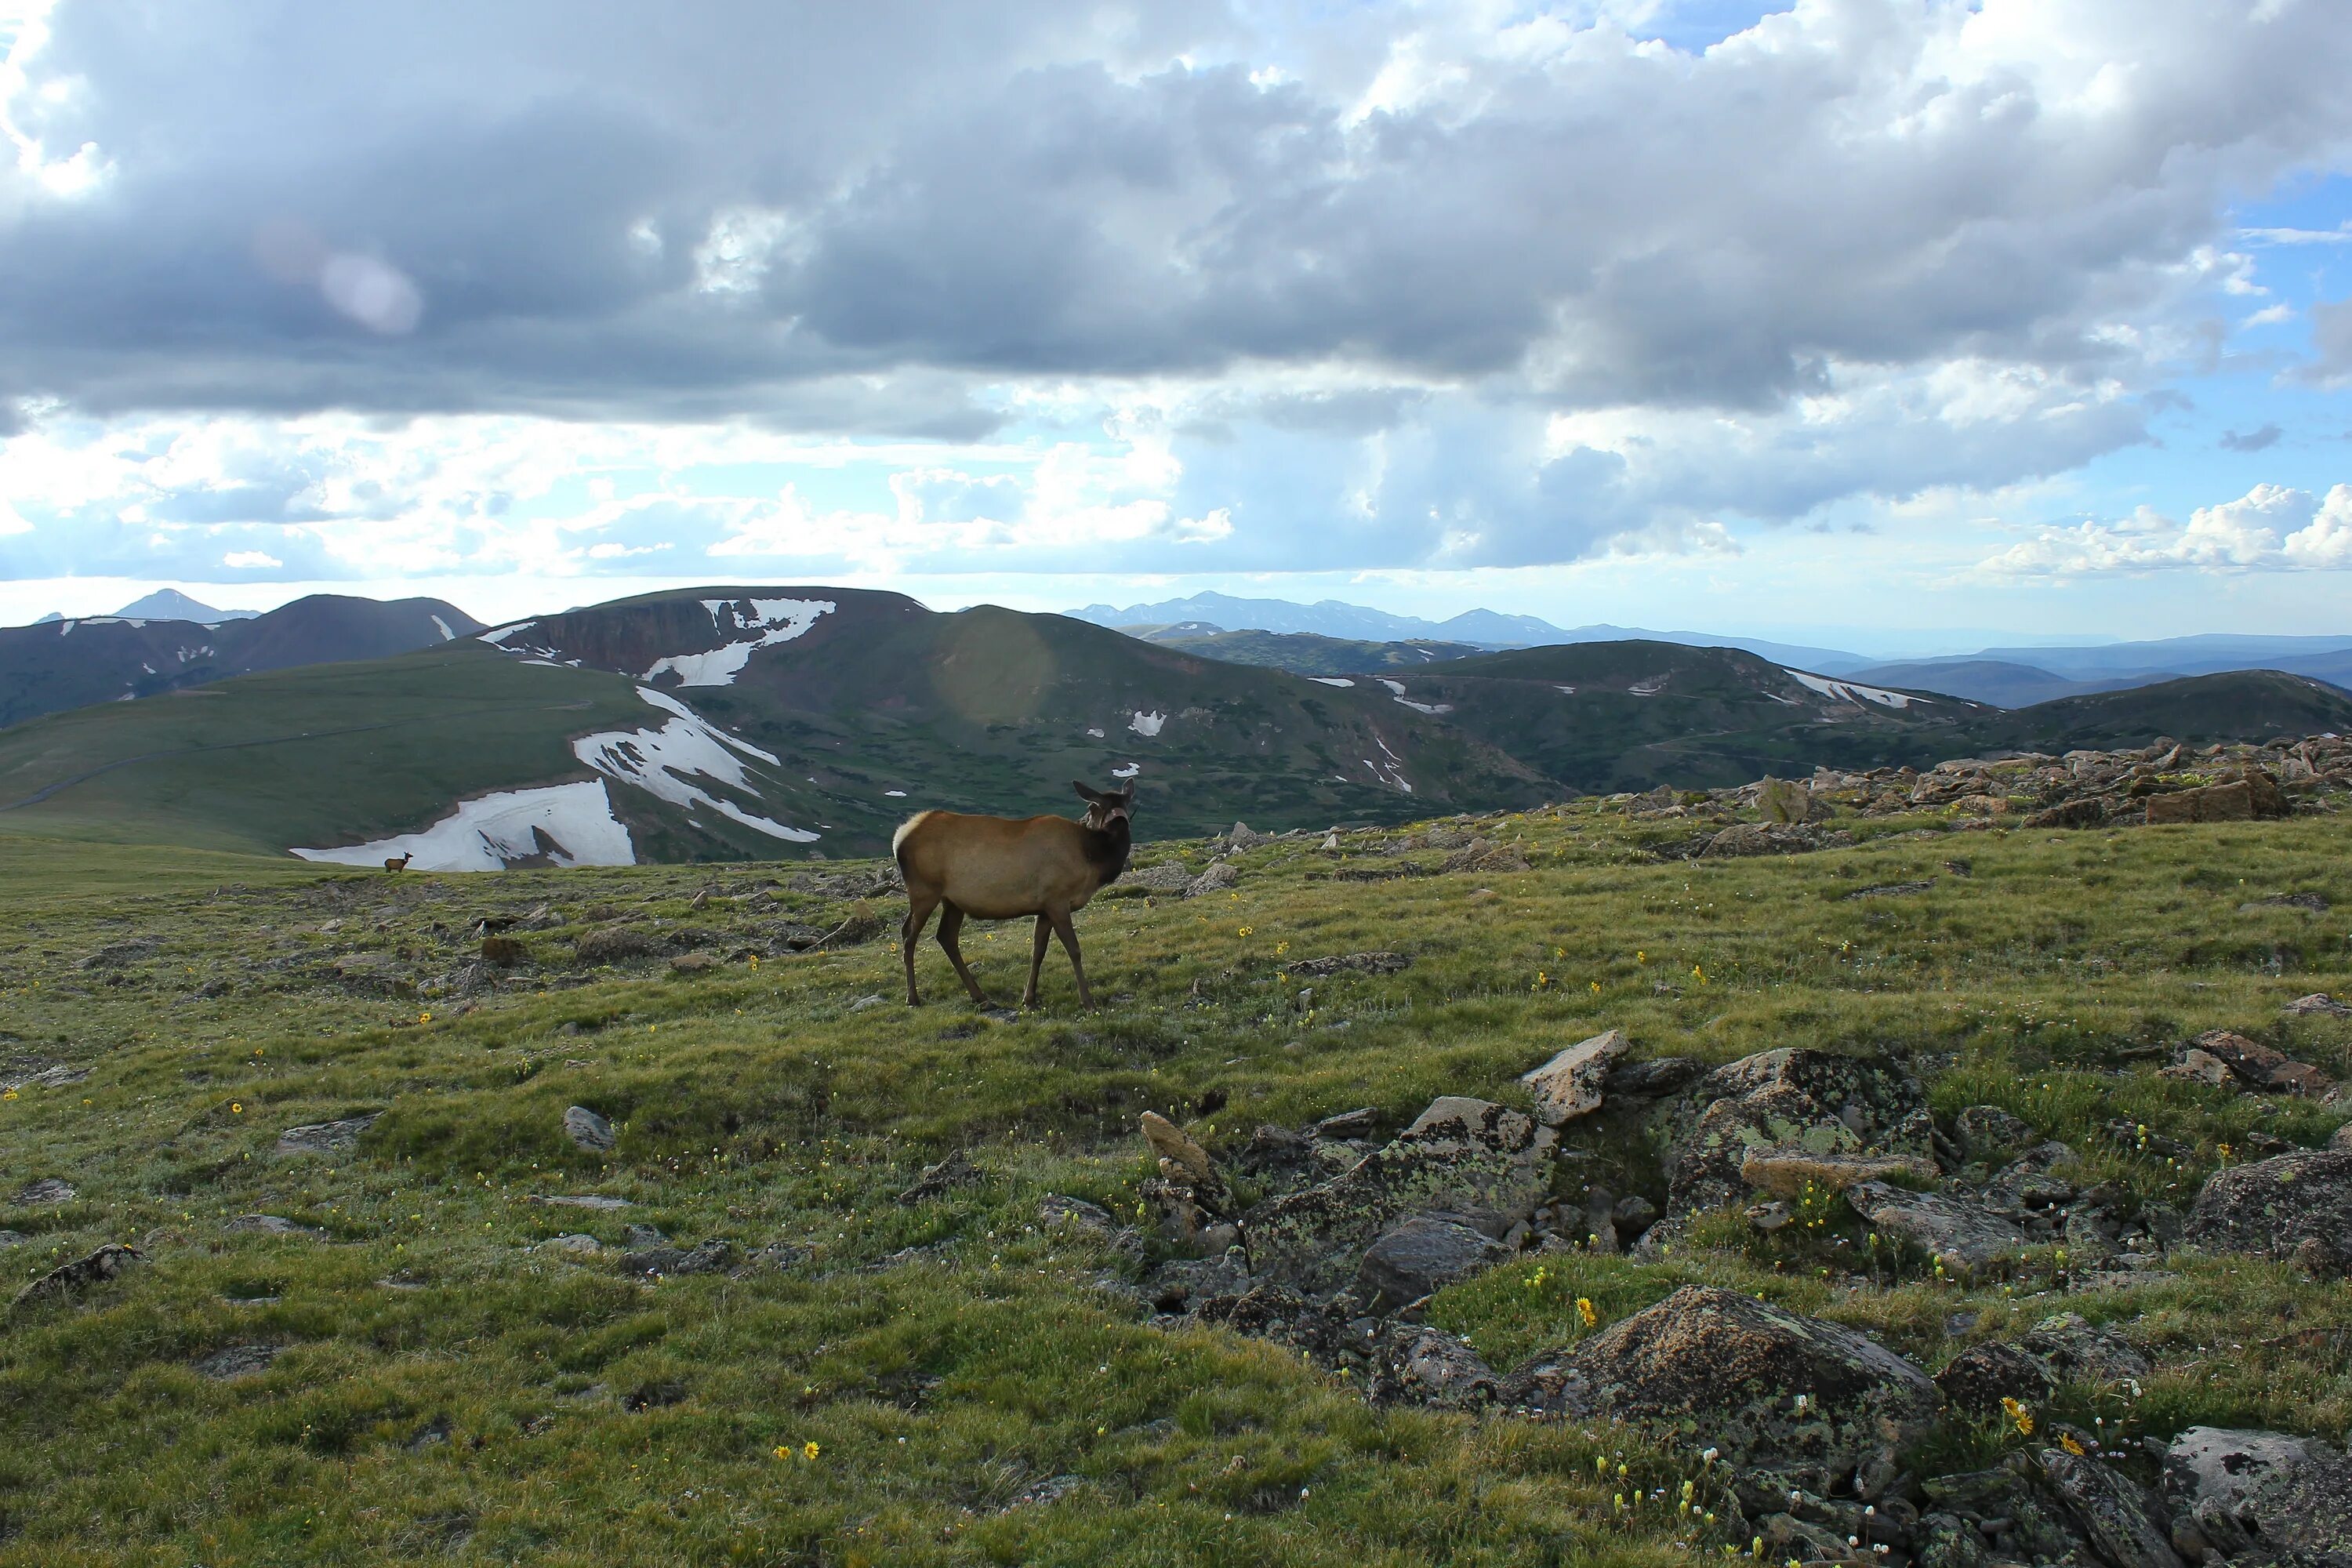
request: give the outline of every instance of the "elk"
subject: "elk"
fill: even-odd
[[[387,858],[383,862],[384,870],[388,873],[397,873],[404,870],[415,857],[413,851],[395,858]]]
[[[964,921],[1035,918],[1032,960],[1023,1006],[1036,1005],[1040,973],[1051,934],[1057,934],[1069,956],[1083,1007],[1094,1007],[1071,915],[1124,871],[1129,856],[1133,785],[1104,793],[1075,781],[1072,785],[1088,805],[1081,820],[1045,816],[1015,819],[931,810],[913,816],[894,834],[893,853],[907,887],[910,906],[901,931],[908,1005],[921,1005],[915,973],[916,947],[934,909],[941,910],[937,940],[976,1005],[990,1005],[960,951],[959,935]]]

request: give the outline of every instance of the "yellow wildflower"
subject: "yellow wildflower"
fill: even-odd
[[[2070,1454],[2079,1457],[2086,1453],[2086,1447],[2071,1434],[2060,1434],[2059,1444],[2062,1448]]]
[[[801,1450],[803,1459],[814,1461],[820,1454],[820,1446],[815,1440],[809,1440],[803,1444]]]
[[[2028,1407],[2013,1396],[2003,1396],[2000,1403],[2004,1414],[2021,1436],[2030,1436],[2034,1429],[2033,1418]]]
[[[1597,1311],[1591,1300],[1586,1298],[1579,1297],[1575,1304],[1579,1317],[1583,1326],[1588,1329],[1597,1326],[1598,1320]]]

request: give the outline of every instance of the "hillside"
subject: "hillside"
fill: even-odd
[[[338,595],[311,595],[262,615],[216,623],[121,617],[70,619],[0,629],[0,729],[49,713],[199,686],[238,675],[317,664],[380,658],[478,633],[482,625],[444,601],[423,598],[387,602]]]
[[[2141,683],[2128,679],[2091,681],[2072,679],[2038,668],[1992,659],[1916,660],[1871,666],[1855,672],[1853,679],[1889,686],[1947,693],[2000,708],[2020,708],[2063,698],[2126,688]]]
[[[2232,740],[2257,741],[2278,735],[2352,731],[2352,693],[2309,677],[2268,670],[2213,674],[2055,700],[1979,721],[1973,727],[1981,745],[2058,752],[2072,749],[2144,744],[2161,734],[2202,742]]]
[[[1079,917],[1101,1012],[1081,1016],[1057,957],[1036,1013],[903,1007],[886,936],[808,952],[808,932],[882,928],[870,861],[779,878],[751,868],[525,869],[499,879],[349,873],[275,859],[86,846],[66,858],[0,819],[0,1272],[27,1289],[0,1339],[0,1565],[456,1562],[1157,1564],[1261,1563],[1318,1568],[1843,1561],[1848,1534],[1919,1564],[1958,1541],[1993,1561],[2103,1564],[2100,1500],[2137,1496],[2159,1541],[2197,1499],[2162,1489],[2162,1458],[2203,1427],[2336,1440],[2352,1416],[2352,1307],[2326,1236],[2296,1227],[2352,1191],[2327,1082],[2352,1077],[2352,1022],[2312,994],[2352,994],[2340,792],[2296,820],[2060,833],[1961,826],[1939,807],[1819,824],[1861,842],[1795,856],[1657,861],[1662,825],[1594,803],[1237,847],[1150,836],[1138,860],[1192,873],[1221,854],[1238,879],[1215,899],[1105,898]],[[2293,1473],[2305,1500],[2255,1500],[2263,1539],[2319,1555],[2347,1479],[2315,1442]],[[1555,1147],[1534,1134],[1528,1070],[1615,1029],[1584,1054]],[[1018,926],[967,936],[982,983],[1016,991],[1027,938]],[[2196,1041],[2315,1074],[2311,1093],[2262,1089]],[[1332,1295],[1295,1243],[1337,1230],[1352,1276]],[[2272,1216],[2239,1228],[2229,1194],[2252,1187]]]
[[[1376,642],[1328,637],[1313,634],[1187,629],[1198,623],[1183,623],[1178,627],[1148,629],[1138,634],[1145,640],[1226,662],[1276,668],[1301,675],[1328,677],[1411,667],[1475,656],[1482,650],[1469,644],[1444,642]]]

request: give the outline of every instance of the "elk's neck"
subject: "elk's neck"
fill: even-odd
[[[1130,823],[1124,817],[1118,817],[1103,829],[1084,828],[1086,853],[1089,865],[1098,875],[1098,886],[1112,882],[1126,870],[1131,849]]]

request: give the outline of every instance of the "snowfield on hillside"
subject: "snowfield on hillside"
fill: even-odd
[[[541,856],[557,866],[618,866],[636,864],[635,849],[625,826],[615,818],[604,783],[593,781],[495,794],[460,803],[450,815],[421,831],[340,848],[293,848],[292,854],[313,862],[373,867],[407,853],[414,869],[441,871],[496,871]]]
[[[1138,710],[1132,714],[1129,727],[1133,732],[1148,738],[1159,736],[1166,721],[1166,715],[1156,711],[1148,712]]]
[[[1852,682],[1833,679],[1795,669],[1784,671],[1807,688],[1823,696],[1855,702],[1871,702],[1896,710],[1906,709],[1915,701],[1930,706],[1927,699]]]
[[[792,641],[809,630],[820,616],[837,609],[835,601],[790,599],[708,600],[700,601],[721,633],[739,634],[717,649],[669,656],[657,660],[641,678],[651,682],[666,673],[677,675],[682,687],[730,686],[746,667],[753,651]],[[748,602],[752,613],[746,617],[740,606]]]
[[[674,805],[711,811],[770,837],[794,843],[815,842],[819,834],[772,821],[705,790],[695,779],[715,781],[758,798],[760,792],[748,774],[743,759],[747,757],[775,766],[780,764],[776,756],[709,724],[683,703],[660,691],[640,686],[638,695],[646,702],[672,715],[659,729],[601,732],[582,737],[572,743],[574,753],[586,765],[611,779],[634,785]]]

